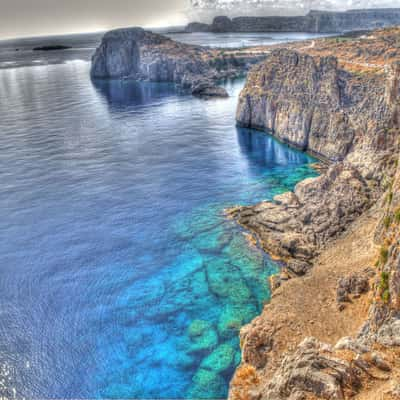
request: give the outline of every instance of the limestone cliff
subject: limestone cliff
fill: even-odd
[[[109,79],[127,78],[160,82],[173,82],[192,89],[194,93],[200,94],[204,93],[208,96],[219,95],[226,95],[226,92],[222,93],[221,89],[215,91],[215,82],[221,79],[240,75],[253,64],[258,62],[265,58],[265,54],[253,54],[237,51],[227,55],[221,50],[215,50],[179,43],[161,35],[146,31],[140,28],[116,29],[105,34],[100,45],[93,56],[91,74],[92,78]]]
[[[255,206],[237,207],[229,213],[256,235],[266,250],[287,262],[280,274],[272,278],[273,297],[260,316],[241,330],[242,362],[231,383],[230,399],[278,400],[347,399],[367,400],[400,398],[400,153],[399,107],[400,103],[398,52],[385,42],[392,36],[400,39],[400,30],[373,33],[383,38],[378,47],[360,43],[358,48],[347,42],[345,51],[330,55],[323,43],[297,52],[285,50],[275,50],[267,62],[254,68],[242,93],[238,108],[238,120],[242,125],[269,130],[280,139],[329,160],[330,166],[321,176],[301,182],[292,193],[276,196],[273,202],[264,202]],[[357,67],[345,68],[342,57],[353,52],[357,61]],[[371,64],[366,61],[371,54],[385,55],[383,64]],[[366,54],[363,64],[357,58],[361,54]]]
[[[400,9],[367,9],[351,10],[344,12],[312,11],[304,16],[296,16],[282,17],[284,16],[248,17],[244,16],[231,19],[224,16],[216,17],[211,25],[196,23],[192,23],[187,26],[186,30],[189,32],[212,32],[216,33],[229,32],[298,32],[321,33],[336,33],[357,30],[365,30],[398,25],[400,22]]]
[[[242,225],[256,233],[266,251],[286,260],[295,259],[310,260],[322,249],[327,242],[345,230],[346,226],[371,206],[381,193],[384,177],[394,157],[393,150],[398,147],[399,109],[399,69],[395,62],[376,72],[354,73],[339,67],[337,58],[330,56],[317,57],[284,49],[278,49],[273,52],[266,62],[254,67],[240,96],[237,113],[237,121],[240,126],[266,130],[282,141],[334,163],[323,176],[299,183],[293,193],[275,197],[275,202],[265,202],[253,207],[242,207],[232,210],[231,214]]]
[[[319,58],[289,50],[279,49],[273,52],[266,62],[255,67],[249,75],[246,85],[240,97],[237,113],[237,120],[240,126],[269,130],[280,140],[332,161],[342,160],[353,151],[380,152],[390,149],[393,144],[393,137],[387,131],[391,125],[396,112],[391,96],[395,93],[393,77],[399,73],[389,66],[385,74],[352,74],[338,67],[337,57],[331,56]]]

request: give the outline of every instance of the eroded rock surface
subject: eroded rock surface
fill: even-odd
[[[316,178],[309,178],[299,183],[296,187],[294,193],[277,196],[274,202],[264,202],[254,206],[237,208],[231,211],[231,215],[242,225],[256,233],[266,251],[285,260],[296,259],[305,261],[315,257],[317,252],[331,239],[344,230],[346,226],[365,210],[371,203],[373,196],[367,183],[357,170],[350,165],[342,164],[336,164],[331,167],[326,174]]]
[[[398,81],[392,77],[398,76],[397,66],[388,67],[387,74],[365,74],[356,76],[338,67],[337,59],[332,55],[319,58],[289,50],[279,49],[271,54],[268,61],[257,66],[250,73],[245,87],[241,94],[237,111],[237,122],[242,126],[268,130],[281,140],[297,147],[333,161],[343,160],[349,153],[356,151],[371,156],[370,151],[382,153],[393,145],[395,135],[389,131],[397,114],[397,106],[391,96],[398,96]]]
[[[249,67],[265,58],[265,54],[255,54],[237,51],[226,57],[223,51],[204,48],[200,46],[189,45],[177,42],[161,35],[146,31],[140,28],[116,29],[105,34],[92,59],[91,77],[105,79],[117,79],[126,78],[159,82],[173,82],[181,85],[186,88],[195,90],[198,95],[201,87],[202,96],[215,97],[219,96],[226,97],[227,93],[223,88],[218,88],[216,82],[221,79],[237,76],[248,70]]]

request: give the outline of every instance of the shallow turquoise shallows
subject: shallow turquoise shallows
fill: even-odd
[[[224,209],[233,205],[256,203],[292,188],[301,179],[315,175],[309,165],[313,160],[303,153],[290,149],[263,133],[235,128],[234,117],[238,94],[244,81],[226,82],[231,98],[205,101],[180,93],[171,85],[130,82],[90,82],[88,63],[76,61],[59,65],[19,68],[0,70],[0,235],[0,364],[9,372],[0,388],[0,395],[33,398],[221,398],[227,395],[229,381],[240,358],[238,329],[258,314],[269,297],[268,278],[278,267],[263,253],[249,244],[243,231],[224,217]]]

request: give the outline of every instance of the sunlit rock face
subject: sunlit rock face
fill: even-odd
[[[304,0],[300,1],[292,0],[188,0],[187,12],[190,19],[205,22],[209,22],[217,15],[227,15],[231,17],[242,16],[264,16],[272,15],[276,16],[283,15],[305,15],[311,10],[343,11],[348,9],[377,8],[395,7],[399,4],[394,0],[312,0]]]

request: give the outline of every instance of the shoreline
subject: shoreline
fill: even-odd
[[[394,263],[399,236],[393,215],[400,221],[399,197],[394,189],[400,187],[400,171],[398,167],[398,122],[392,115],[397,113],[398,85],[396,63],[400,55],[392,54],[393,67],[385,58],[385,77],[381,73],[381,67],[371,71],[370,65],[381,65],[375,55],[372,63],[368,57],[379,49],[381,54],[387,51],[387,44],[378,40],[386,40],[400,33],[393,29],[372,32],[371,37],[377,44],[359,38],[334,41],[339,52],[329,48],[330,40],[316,40],[316,45],[304,48],[291,44],[285,49],[273,51],[267,63],[254,67],[240,96],[237,118],[239,126],[264,131],[291,147],[298,148],[315,157],[316,149],[323,149],[326,153],[320,161],[329,160],[329,164],[319,177],[307,179],[298,183],[294,191],[275,196],[274,200],[227,210],[228,215],[254,236],[265,252],[287,264],[278,275],[271,277],[272,298],[260,315],[241,329],[242,361],[231,382],[229,400],[340,399],[373,400],[381,392],[383,399],[395,399],[400,393],[400,365],[393,354],[400,355],[400,349],[391,343],[400,343],[400,331],[395,334],[398,321],[399,274]],[[345,59],[351,55],[353,40],[364,50],[365,56],[349,66]],[[365,102],[357,109],[357,102],[370,91],[377,92],[377,103]],[[363,127],[366,120],[369,124],[362,136],[350,136],[354,125]],[[328,126],[333,132],[323,136],[312,126],[317,121],[321,127]],[[346,115],[346,121],[335,126],[334,113],[340,121],[341,115]],[[382,231],[393,231],[382,246]],[[355,65],[368,71],[360,77]],[[387,340],[384,332],[391,332],[396,339]],[[353,92],[356,80],[363,90]],[[296,95],[305,92],[304,99]],[[356,98],[353,106],[351,96]],[[383,145],[377,146],[379,139]]]

